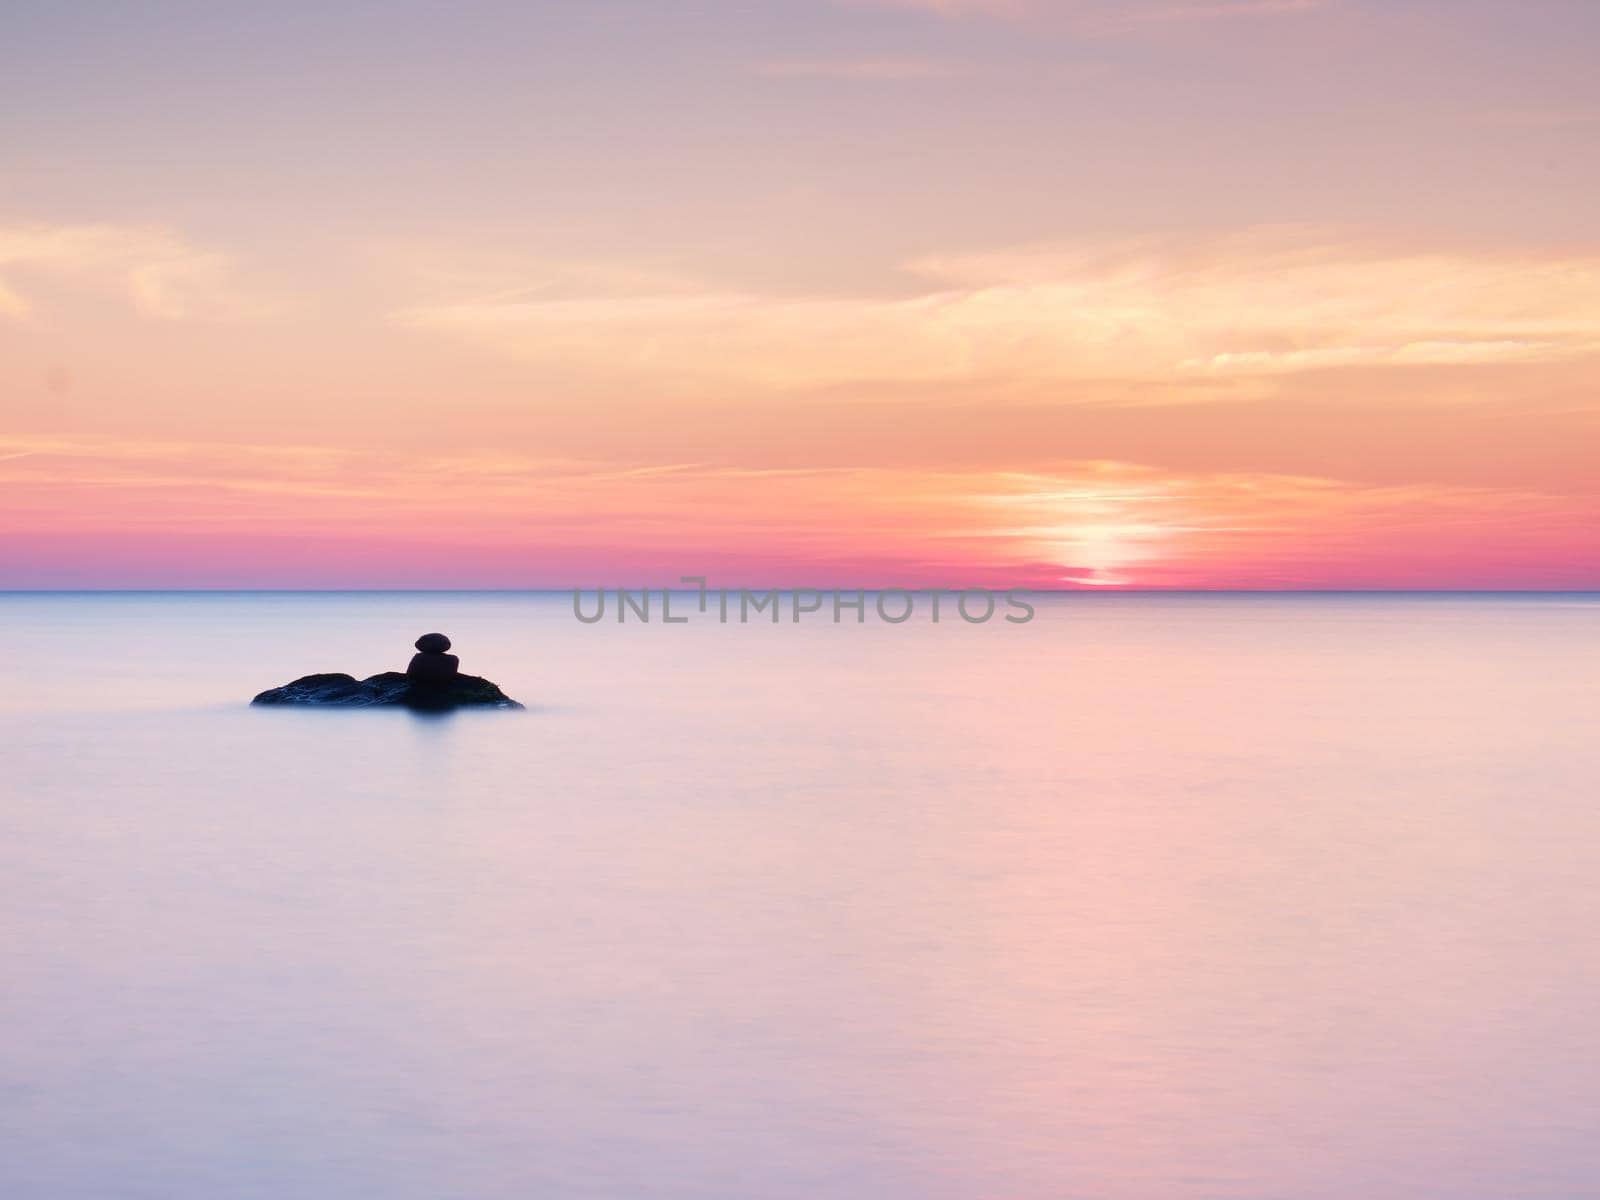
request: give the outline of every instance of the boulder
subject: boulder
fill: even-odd
[[[457,674],[442,682],[420,681],[398,672],[385,672],[363,680],[341,673],[309,675],[260,693],[251,703],[264,706],[285,705],[337,707],[400,706],[418,710],[439,711],[463,707],[488,707],[519,710],[524,706],[506,696],[495,683],[476,676]]]

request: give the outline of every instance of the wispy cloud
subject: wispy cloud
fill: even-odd
[[[234,288],[234,264],[228,255],[197,246],[173,230],[146,226],[29,224],[0,227],[0,315],[22,318],[36,310],[31,282],[52,281],[118,295],[143,317],[167,320],[229,316],[261,311],[259,300],[249,301]]]
[[[927,256],[908,265],[924,287],[905,296],[784,297],[709,287],[553,298],[460,297],[395,313],[400,324],[449,332],[499,350],[584,373],[636,375],[660,389],[681,381],[719,377],[772,388],[810,388],[878,382],[923,383],[979,380],[1176,382],[1184,379],[1285,374],[1351,366],[1401,367],[1556,361],[1600,352],[1600,258],[1590,255],[1495,254],[1452,250],[1402,250],[1305,231],[1255,230],[1231,236],[1017,247],[986,254]]]
[[[874,7],[927,12],[947,16],[984,15],[1016,15],[1027,11],[1038,0],[833,0],[834,4],[849,7],[865,8]]]
[[[1477,115],[1477,123],[1493,127],[1522,130],[1529,129],[1566,129],[1600,125],[1600,108],[1581,109],[1504,109],[1487,111]]]
[[[997,519],[988,536],[1012,544],[1015,558],[1065,566],[1058,582],[1096,586],[1241,587],[1409,586],[1484,552],[1485,540],[1529,551],[1518,566],[1525,571],[1539,562],[1564,563],[1548,577],[1536,569],[1530,582],[1590,578],[1600,566],[1600,538],[1590,528],[1596,514],[1595,499],[1486,488],[1364,485],[1340,479],[1259,473],[1171,473],[1127,462],[1085,463],[1050,474],[1005,474],[992,477],[990,493],[981,497]]]
[[[747,68],[748,73],[773,78],[811,78],[868,81],[902,81],[955,78],[970,74],[972,69],[964,65],[936,59],[911,57],[869,57],[859,58],[807,60],[779,60],[759,63]]]
[[[1172,471],[1122,461],[1067,461],[1036,471],[898,469],[869,466],[781,469],[690,463],[554,459],[500,452],[442,456],[300,447],[54,439],[0,443],[9,535],[30,546],[83,537],[163,547],[165,556],[210,555],[222,544],[243,573],[282,568],[253,562],[257,543],[271,543],[278,558],[326,553],[321,570],[339,572],[339,546],[359,546],[363,564],[399,578],[416,567],[420,546],[487,572],[501,584],[559,586],[602,581],[586,567],[583,579],[541,573],[606,546],[612,581],[640,582],[641,563],[674,566],[714,551],[725,582],[893,584],[994,583],[1003,586],[1321,586],[1412,583],[1443,564],[1472,561],[1485,539],[1524,551],[1523,568],[1557,562],[1574,575],[1600,569],[1594,499],[1520,490],[1411,485],[1373,486],[1340,479],[1259,472]]]
[[[1079,31],[1109,33],[1167,24],[1281,17],[1306,13],[1329,6],[1333,0],[834,0],[849,7],[872,7],[921,12],[948,18],[983,17],[1056,21]]]

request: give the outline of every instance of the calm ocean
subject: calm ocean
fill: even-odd
[[[1577,596],[1067,596],[1042,601],[1031,625],[580,625],[565,594],[138,594],[0,596],[5,635],[0,880],[0,1196],[12,1200],[1567,1200],[1600,1193],[1600,598]],[[449,633],[463,662],[529,705],[527,713],[251,710],[253,693],[310,671],[402,669],[417,634]]]

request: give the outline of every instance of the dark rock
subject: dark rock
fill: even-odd
[[[506,696],[496,684],[477,676],[455,674],[442,681],[420,680],[398,672],[386,672],[359,681],[343,673],[309,675],[261,693],[251,703],[257,705],[291,705],[333,707],[400,706],[419,710],[440,711],[463,707],[489,707],[520,710],[524,706]]]
[[[431,686],[441,686],[452,680],[459,673],[459,658],[446,652],[451,648],[451,640],[440,632],[424,634],[413,643],[419,652],[410,661],[406,673],[415,683]]]
[[[413,656],[405,674],[419,683],[437,685],[446,683],[459,674],[459,660],[457,656],[440,652],[421,652]]]

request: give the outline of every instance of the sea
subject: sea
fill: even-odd
[[[1600,595],[1076,594],[1037,597],[1031,622],[869,619],[577,621],[570,593],[19,593],[0,596],[0,1198],[23,1200],[1566,1200],[1600,1195]],[[402,670],[420,633],[448,634],[465,670],[496,680],[525,711],[252,709],[253,694],[309,672]]]

